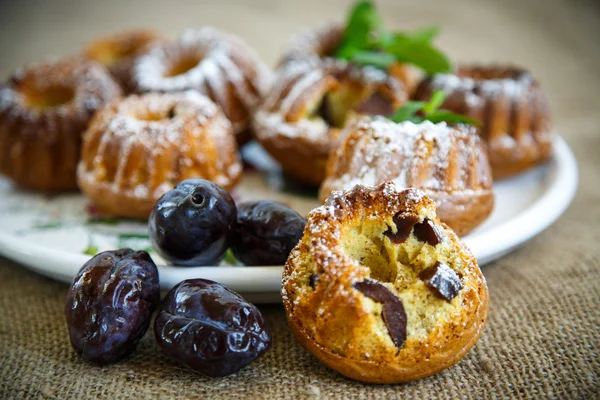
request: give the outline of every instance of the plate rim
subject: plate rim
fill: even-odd
[[[556,134],[553,143],[553,154],[547,165],[549,170],[545,178],[549,180],[548,189],[530,205],[512,218],[488,231],[483,234],[472,237],[466,236],[462,240],[478,258],[479,265],[483,266],[505,255],[551,226],[567,209],[575,196],[578,185],[578,168],[574,154],[564,139]],[[175,267],[159,263],[159,273],[161,277],[161,288],[167,290],[179,282],[192,276],[221,281],[226,281],[228,286],[243,293],[270,294],[278,293],[281,285],[282,266],[254,267],[233,266],[203,267]],[[89,257],[83,254],[78,254],[26,242],[12,234],[0,232],[0,254],[31,270],[56,280],[69,283]],[[231,274],[231,268],[243,268],[252,274]],[[266,296],[267,302],[273,301],[273,296]],[[495,243],[494,247],[489,248],[488,243]]]

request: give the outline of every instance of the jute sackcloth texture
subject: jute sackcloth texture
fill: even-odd
[[[579,192],[572,206],[556,224],[518,250],[483,269],[490,287],[490,318],[481,340],[458,365],[430,378],[403,385],[368,385],[347,380],[319,363],[292,338],[281,305],[260,306],[273,330],[274,346],[263,358],[233,376],[211,380],[185,370],[162,355],[150,334],[146,335],[133,355],[114,365],[101,368],[87,365],[76,356],[68,341],[63,312],[67,286],[44,278],[0,257],[0,398],[55,398],[64,399],[103,398],[440,398],[600,398],[600,67],[600,12],[595,1],[437,1],[407,2],[380,1],[386,22],[394,28],[410,28],[437,23],[444,28],[439,43],[458,61],[509,61],[529,67],[548,90],[557,128],[576,153],[580,170]],[[39,60],[46,54],[72,54],[94,36],[124,27],[153,26],[173,35],[185,27],[213,24],[240,34],[271,64],[292,32],[321,20],[339,19],[346,11],[346,1],[278,2],[274,0],[195,2],[112,1],[97,2],[35,1],[0,2],[0,73],[3,77],[26,61]]]

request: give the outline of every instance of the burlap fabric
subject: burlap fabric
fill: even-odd
[[[133,355],[114,366],[100,368],[84,364],[73,352],[68,341],[62,309],[67,286],[42,278],[7,260],[0,258],[0,398],[339,398],[472,398],[495,397],[544,398],[598,398],[600,394],[600,244],[600,42],[600,14],[595,1],[425,1],[415,4],[390,1],[381,4],[388,22],[397,27],[412,27],[439,22],[445,27],[441,41],[451,55],[463,60],[510,60],[530,67],[549,92],[558,130],[568,141],[578,158],[581,182],[574,204],[555,225],[514,253],[484,268],[491,294],[489,322],[481,340],[458,365],[434,377],[403,385],[376,386],[349,381],[322,365],[296,343],[287,326],[281,306],[261,307],[274,331],[274,347],[263,358],[234,376],[211,380],[182,369],[161,354],[151,335],[146,335]],[[183,27],[210,23],[239,32],[269,61],[273,61],[290,33],[321,19],[336,19],[344,8],[339,2],[307,1],[281,4],[276,1],[224,2],[219,4],[142,2],[0,2],[0,72],[2,76],[26,61],[39,59],[46,53],[71,54],[94,35],[124,26],[155,26],[174,34]]]

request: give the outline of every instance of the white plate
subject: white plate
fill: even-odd
[[[90,204],[80,193],[50,197],[18,190],[7,181],[0,178],[0,253],[39,273],[69,284],[80,268],[91,257],[83,253],[85,249],[102,251],[122,247],[144,249],[149,247],[145,224],[129,221],[100,221],[89,214]],[[576,162],[571,150],[561,137],[557,137],[554,144],[554,155],[549,162],[514,178],[495,184],[495,208],[489,219],[477,229],[464,238],[464,242],[470,247],[482,265],[501,257],[548,227],[566,210],[576,192],[578,176]],[[255,302],[279,302],[282,267],[249,267],[226,265],[211,267],[168,267],[157,255],[151,254],[159,266],[161,285],[165,290],[185,279],[201,277],[221,282],[242,293]],[[285,182],[270,160],[264,156],[259,147],[251,145],[245,149],[245,154],[260,171],[246,173],[234,194],[235,200],[274,199],[287,204],[301,213],[306,213],[318,204],[314,192],[302,195],[285,187]]]

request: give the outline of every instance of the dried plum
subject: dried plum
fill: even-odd
[[[418,240],[422,241],[434,246],[442,242],[443,238],[442,234],[436,224],[428,218],[426,218],[421,222],[414,226],[414,233]]]
[[[426,285],[434,291],[437,296],[449,302],[455,297],[456,297],[462,288],[462,283],[460,278],[456,272],[447,265],[438,261],[435,265],[426,269],[419,274],[420,279],[424,281]]]
[[[185,266],[194,266],[217,265],[221,260],[233,240],[237,212],[235,204],[230,195],[224,189],[210,181],[202,179],[188,179],[181,182],[159,199],[151,213],[149,220],[149,236],[156,251],[164,258],[173,264]]]
[[[70,338],[73,348],[87,361],[100,364],[116,362],[131,352],[145,333],[151,321],[151,317],[160,300],[159,276],[156,266],[147,252],[123,249],[99,253],[85,264],[75,278],[67,296],[65,311]]]
[[[394,343],[398,349],[402,348],[407,336],[406,328],[407,322],[407,316],[402,303],[400,299],[383,284],[373,280],[365,280],[353,284],[354,288],[366,296],[379,303],[382,303],[383,312],[382,313],[383,319],[388,329],[388,331]]]
[[[284,265],[292,249],[298,243],[302,237],[306,221],[300,214],[282,204],[272,201],[245,202],[238,206],[238,214],[236,232],[232,247],[233,253],[237,259],[246,265]]]
[[[154,323],[154,332],[157,342],[165,353],[178,362],[206,376],[217,377],[232,374],[252,362],[266,352],[271,344],[271,335],[267,325],[260,312],[255,306],[249,303],[238,294],[221,284],[206,279],[194,279],[184,281],[175,286],[165,297]]]
[[[402,243],[406,241],[410,235],[412,231],[414,226],[419,222],[419,217],[412,215],[409,214],[405,215],[397,215],[393,217],[393,221],[396,226],[396,230],[395,234],[390,228],[383,234],[388,237],[393,243],[398,244]]]

